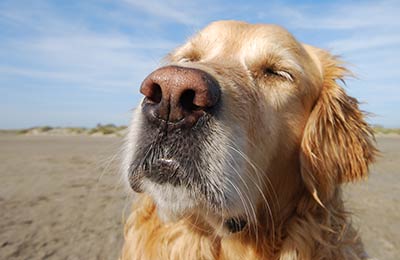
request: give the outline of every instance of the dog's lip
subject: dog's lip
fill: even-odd
[[[159,158],[161,159],[157,159],[156,162],[159,163],[166,165],[175,166],[179,163],[174,159],[170,158]]]
[[[175,159],[171,158],[159,158],[154,161],[154,163],[160,167],[163,167],[172,169],[176,170],[181,167],[180,166],[179,162]]]
[[[154,159],[153,163],[149,167],[149,169],[145,170],[143,173],[146,178],[151,181],[157,183],[161,185],[167,183],[171,184],[174,186],[179,186],[182,182],[181,166],[177,160],[170,158],[157,158],[159,159]]]

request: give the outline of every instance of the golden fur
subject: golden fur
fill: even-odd
[[[224,117],[245,128],[249,160],[264,172],[256,176],[264,178],[260,185],[265,199],[252,200],[256,218],[253,226],[238,233],[226,235],[219,232],[206,220],[194,215],[168,222],[161,221],[157,212],[157,206],[152,197],[145,193],[137,195],[130,215],[125,225],[125,242],[121,259],[267,259],[272,260],[367,259],[362,243],[356,231],[351,227],[350,218],[343,206],[341,184],[362,179],[368,176],[368,166],[373,160],[376,153],[371,129],[367,124],[356,100],[348,96],[338,82],[343,81],[348,72],[337,58],[323,50],[300,44],[287,32],[280,27],[268,25],[249,25],[244,22],[215,22],[172,53],[167,59],[168,63],[181,63],[185,66],[200,68],[215,76],[220,83],[224,94]],[[288,68],[290,75],[280,71],[277,75],[260,75],[266,63],[278,71]]]

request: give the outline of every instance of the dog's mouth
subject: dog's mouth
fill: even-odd
[[[213,218],[212,225],[218,229],[222,228],[224,234],[234,234],[242,231],[247,227],[248,223],[247,219],[239,215],[226,213],[226,195],[223,190],[222,184],[217,182],[222,180],[227,177],[214,172],[211,177],[209,169],[216,158],[211,158],[200,152],[205,150],[202,145],[207,141],[195,142],[191,139],[186,139],[186,143],[181,141],[186,137],[183,134],[177,135],[170,133],[162,138],[157,135],[159,139],[155,138],[146,140],[152,140],[152,143],[145,146],[138,146],[138,153],[131,165],[129,179],[132,189],[138,192],[143,192],[151,195],[158,206],[160,212],[164,211],[168,216],[166,220],[178,219],[186,215],[198,214],[206,218]],[[177,141],[174,145],[165,145],[170,143],[171,139]],[[155,133],[150,131],[147,134]]]
[[[181,171],[179,163],[177,160],[169,158],[154,159],[154,163],[150,165],[148,170],[144,171],[144,176],[151,181],[160,185],[168,183],[174,186],[178,186],[183,184],[182,176],[185,176]]]
[[[167,185],[175,187],[187,187],[189,189],[206,185],[203,181],[203,177],[201,170],[206,167],[201,150],[205,149],[204,146],[204,140],[209,127],[203,127],[196,130],[169,129],[168,125],[164,126],[156,125],[150,122],[145,122],[141,131],[142,139],[137,142],[136,147],[136,151],[130,165],[129,172],[129,181],[133,190],[137,192],[143,192],[143,181],[150,182],[159,185]]]

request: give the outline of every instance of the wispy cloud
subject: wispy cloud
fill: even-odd
[[[165,21],[172,21],[180,23],[186,25],[198,25],[200,21],[198,15],[199,11],[194,4],[196,4],[196,1],[177,1],[171,0],[163,1],[145,0],[147,1],[135,0],[123,0],[127,3],[154,17],[161,18]]]
[[[336,40],[329,42],[328,46],[336,51],[340,53],[349,52],[362,51],[374,48],[396,47],[400,46],[400,35],[391,33],[392,34],[381,34],[367,35],[359,34],[355,36],[351,36],[351,37],[339,40]]]
[[[352,30],[370,28],[378,28],[384,26],[388,28],[397,27],[400,25],[400,21],[398,17],[400,6],[397,1],[364,1],[360,2],[348,1],[342,1],[320,2],[311,4],[304,4],[300,2],[291,6],[286,5],[280,2],[276,2],[270,5],[269,8],[265,8],[257,12],[259,17],[265,19],[271,17],[279,17],[289,24],[291,28],[305,29],[346,30]]]
[[[50,80],[56,85],[55,81],[68,82],[81,85],[82,87],[86,87],[103,89],[108,87],[112,89],[123,87],[129,87],[132,83],[138,79],[142,78],[153,68],[157,65],[158,55],[166,54],[171,47],[176,45],[176,43],[160,39],[136,39],[123,37],[115,35],[80,35],[75,34],[59,37],[45,37],[38,39],[29,39],[29,42],[18,41],[14,43],[9,41],[6,48],[0,49],[0,55],[4,56],[6,51],[14,53],[13,55],[7,54],[16,60],[20,59],[24,60],[23,64],[18,63],[11,65],[3,63],[0,67],[0,72],[4,75],[13,75],[18,76],[23,75],[27,77],[40,78]]]
[[[17,28],[22,27],[34,29],[39,32],[32,35],[19,35],[15,37],[4,38],[0,43],[0,56],[7,57],[0,64],[0,73],[6,78],[22,76],[46,80],[52,82],[52,87],[56,87],[58,83],[70,83],[86,88],[110,90],[130,87],[135,84],[157,65],[159,58],[164,55],[172,48],[176,46],[176,42],[155,36],[140,37],[122,32],[97,32],[89,27],[85,22],[70,22],[63,17],[53,15],[52,9],[46,7],[46,14],[36,22],[38,11],[34,8],[30,14],[28,10],[23,10],[23,15],[12,10],[7,13],[3,11],[0,15],[1,19],[9,21],[6,24]]]

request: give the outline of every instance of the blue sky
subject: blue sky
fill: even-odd
[[[254,23],[275,23],[285,27],[303,42],[327,49],[345,59],[358,78],[347,81],[347,91],[362,102],[362,109],[374,114],[368,121],[390,127],[400,127],[400,1],[198,1],[167,0],[163,1],[148,0],[94,1],[34,1],[0,0],[0,128],[21,128],[39,125],[66,126],[93,126],[99,123],[129,124],[131,110],[138,105],[140,98],[138,89],[143,78],[159,65],[160,59],[172,49],[182,43],[191,35],[212,21],[223,19],[243,20]]]

